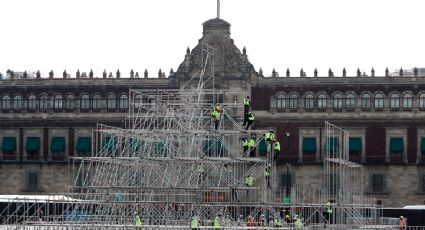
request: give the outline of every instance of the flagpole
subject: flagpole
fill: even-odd
[[[217,0],[217,17],[219,20],[220,16],[220,0]]]

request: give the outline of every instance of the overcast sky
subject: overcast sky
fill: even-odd
[[[175,71],[184,58],[185,51],[188,46],[192,49],[202,36],[202,23],[209,19],[216,17],[216,0],[68,0],[0,0],[0,72],[4,73],[8,68],[18,71],[40,69],[44,74],[52,69],[58,75],[65,69],[74,76],[76,70],[88,71],[93,68],[96,75],[100,75],[103,69],[113,73],[119,68],[124,76],[132,69],[141,73],[147,68],[151,76],[156,76],[159,68],[168,72],[172,67]],[[246,46],[248,57],[257,71],[261,66],[265,75],[270,75],[274,67],[282,76],[288,67],[297,76],[302,66],[310,77],[317,66],[320,75],[326,75],[330,66],[336,75],[341,75],[342,67],[346,68],[349,75],[354,75],[357,68],[368,73],[373,66],[378,75],[383,75],[386,66],[391,70],[400,68],[425,67],[425,2],[421,0],[294,0],[221,0],[221,18],[231,23],[231,35],[237,46],[241,49]]]

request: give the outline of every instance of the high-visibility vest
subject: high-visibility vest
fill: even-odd
[[[203,173],[205,171],[203,167],[202,166],[198,166],[195,171],[198,173]]]
[[[280,143],[277,141],[276,140],[274,149],[280,151],[281,150]]]
[[[255,142],[254,139],[250,139],[248,143],[248,147],[254,147],[255,146]]]
[[[192,219],[191,224],[191,228],[199,228],[200,223],[199,219],[195,217],[195,218]]]
[[[135,226],[142,226],[142,223],[140,218],[139,215],[136,215],[135,220]]]
[[[254,180],[252,176],[250,176],[245,179],[245,183],[248,187],[252,187]]]
[[[214,119],[219,120],[220,118],[221,113],[220,115],[220,113],[214,110],[211,114],[211,115]]]
[[[255,117],[253,113],[249,113],[248,116],[248,120],[250,121],[254,121]]]
[[[244,105],[248,105],[249,106],[251,102],[250,99],[246,98],[244,98],[243,103]]]
[[[243,147],[248,146],[248,140],[247,139],[243,139],[242,141],[242,145]]]
[[[270,170],[269,172],[266,168],[266,170],[264,170],[264,176],[266,177],[271,175]]]
[[[281,223],[280,219],[276,218],[274,220],[274,224],[276,227],[280,227],[283,226],[282,221]]]
[[[300,229],[303,228],[303,224],[299,218],[294,222],[294,224],[296,228],[296,229]]]
[[[270,132],[267,132],[265,135],[266,140],[269,140],[267,141],[271,140],[275,140],[275,136],[274,133]]]
[[[326,212],[330,214],[332,213],[331,203],[329,202],[327,202]]]
[[[218,217],[215,217],[214,222],[213,220],[213,224],[214,228],[221,228],[221,226],[220,221]]]

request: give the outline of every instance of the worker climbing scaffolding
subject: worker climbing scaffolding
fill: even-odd
[[[218,130],[219,125],[221,116],[222,109],[220,105],[218,104],[217,103],[214,107],[214,108],[211,114],[212,119],[213,119],[215,130]]]

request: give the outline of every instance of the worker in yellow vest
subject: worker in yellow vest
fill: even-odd
[[[248,130],[251,126],[252,128],[253,122],[254,124],[255,117],[253,113],[251,112],[250,111],[247,115],[247,123],[246,130]]]
[[[194,230],[198,230],[200,225],[200,218],[199,220],[198,216],[195,215],[195,217],[194,215],[191,221],[191,229]]]
[[[243,137],[242,140],[243,153],[241,154],[245,154],[248,149],[248,141],[246,137]]]
[[[244,115],[246,116],[248,113],[250,109],[251,101],[249,96],[246,96],[243,101],[244,107]]]
[[[140,217],[137,212],[133,213],[135,214],[135,229],[137,230],[141,230],[142,228],[142,222],[140,218]]]
[[[251,137],[248,142],[249,156],[251,157],[255,157],[256,153],[255,155],[255,148],[254,150],[255,145],[255,141],[253,137]]]
[[[281,150],[281,147],[279,141],[276,140],[274,143],[274,160],[277,160],[277,156],[278,156]]]
[[[251,187],[252,187],[254,182],[254,178],[250,175],[248,175],[245,179],[245,184],[247,188],[246,195],[247,199],[249,199],[249,191]]]
[[[214,109],[212,113],[211,112],[211,116],[213,119],[215,127],[215,130],[218,130],[220,118],[221,116],[221,109]]]
[[[301,229],[305,226],[304,225],[301,220],[301,219],[297,214],[294,218],[294,224],[296,229]]]
[[[221,226],[220,219],[217,215],[213,221],[213,225],[214,229],[221,229]]]

